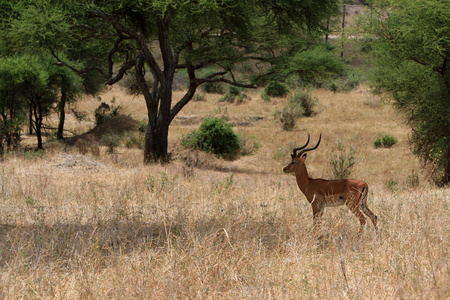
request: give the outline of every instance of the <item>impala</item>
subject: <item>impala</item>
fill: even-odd
[[[359,220],[361,225],[360,232],[361,233],[366,222],[363,213],[371,219],[376,231],[377,229],[377,217],[367,206],[368,186],[365,182],[351,179],[332,180],[309,178],[305,162],[307,156],[307,152],[317,149],[321,140],[321,133],[317,143],[314,147],[306,148],[309,142],[310,138],[308,133],[308,140],[304,146],[294,149],[291,155],[292,161],[282,170],[286,173],[294,173],[298,186],[309,202],[312,205],[314,226],[317,227],[319,221],[325,207],[333,206],[346,205],[356,216]]]

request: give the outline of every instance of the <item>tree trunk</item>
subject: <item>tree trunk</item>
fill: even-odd
[[[149,124],[147,127],[147,131],[145,136],[144,157],[144,164],[148,164],[156,161],[167,162],[168,158],[168,126],[164,126],[154,127]]]
[[[448,148],[448,150],[447,148],[445,163],[444,176],[444,180],[443,178],[444,185],[446,185],[450,183],[450,144]]]
[[[37,148],[43,150],[43,144],[42,137],[41,126],[36,126],[36,134],[38,143]]]
[[[36,134],[38,143],[37,148],[43,150],[42,129],[41,131],[42,127],[43,116],[41,100],[39,96],[37,96],[36,99],[33,99],[33,103],[31,104],[34,117],[34,120],[32,120]]]
[[[342,10],[343,8],[342,21],[342,38],[344,38],[345,23],[346,7],[345,2],[343,2],[343,6]],[[342,39],[341,52],[340,57],[343,58],[344,50],[344,42]]]
[[[3,123],[0,119],[0,161],[3,161],[4,157],[4,147],[3,142],[4,136],[3,125],[2,127]]]
[[[152,163],[157,161],[166,162],[168,161],[168,134],[170,122],[170,106],[172,95],[171,87],[164,85],[165,88],[161,87],[160,89],[160,93],[156,93],[151,96],[149,92],[150,97],[147,102],[148,114],[149,119],[145,136],[144,155],[144,164]],[[159,97],[159,99],[155,99],[155,96]],[[155,104],[159,102],[159,108],[157,104]]]
[[[30,102],[29,113],[29,125],[28,132],[29,130],[29,135],[32,135],[33,133],[33,108],[31,103]]]
[[[60,113],[59,118],[59,123],[57,133],[57,139],[59,140],[63,139],[63,134],[65,119],[65,108],[67,96],[67,94],[65,91],[61,91],[61,99],[58,105],[59,113]]]

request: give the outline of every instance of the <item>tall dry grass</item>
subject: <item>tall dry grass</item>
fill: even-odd
[[[170,143],[176,159],[172,164],[141,166],[142,154],[139,150],[122,149],[113,155],[102,152],[100,156],[81,155],[74,150],[54,147],[41,158],[32,159],[11,155],[0,166],[0,297],[4,299],[22,298],[99,299],[300,299],[308,298],[351,299],[444,299],[450,297],[449,280],[449,189],[437,189],[421,175],[419,187],[411,188],[405,183],[413,168],[421,174],[420,165],[407,149],[408,129],[402,125],[402,119],[387,106],[380,104],[362,89],[345,95],[320,90],[315,92],[319,99],[319,113],[314,118],[301,120],[293,132],[283,132],[272,113],[286,102],[279,98],[264,104],[254,92],[252,99],[242,104],[220,104],[209,94],[206,101],[190,103],[182,113],[200,117],[225,115],[230,121],[256,116],[264,118],[240,129],[256,136],[263,147],[256,153],[231,162],[200,155],[204,165],[187,172],[182,157],[194,154],[180,149],[180,137],[200,124],[183,125],[180,121],[171,127]],[[281,174],[281,169],[289,160],[289,144],[297,145],[303,142],[308,131],[316,136],[323,132],[323,144],[308,156],[308,166],[313,176],[329,176],[328,163],[333,146],[340,140],[357,151],[357,164],[352,177],[367,181],[370,187],[369,206],[379,217],[380,235],[368,224],[362,238],[358,239],[359,221],[343,207],[325,210],[321,230],[313,231],[311,208],[297,188],[293,177]],[[375,149],[372,144],[378,132],[394,134],[400,142],[391,149]],[[138,119],[140,111],[135,103],[129,104],[119,91],[112,90],[124,110]],[[386,183],[391,178],[399,183],[396,189],[388,189]],[[96,101],[85,100],[79,106],[95,107]],[[275,155],[287,150],[285,158]]]

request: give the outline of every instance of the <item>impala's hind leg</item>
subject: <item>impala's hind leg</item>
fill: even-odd
[[[366,222],[365,218],[358,205],[350,204],[348,205],[347,205],[352,212],[352,214],[353,212],[358,219],[359,219],[361,227],[360,228],[360,234],[361,234],[366,223]]]
[[[361,192],[361,196],[362,198],[360,204],[361,209],[364,213],[364,214],[370,218],[376,230],[378,230],[377,225],[377,216],[368,208],[367,203],[368,188],[366,187],[365,186]]]

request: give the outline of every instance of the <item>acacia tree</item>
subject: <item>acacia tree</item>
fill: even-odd
[[[398,109],[405,113],[412,129],[411,142],[414,152],[426,162],[438,162],[443,169],[445,158],[445,151],[450,143],[450,11],[448,7],[448,1],[422,0],[413,0],[405,2],[390,0],[379,0],[372,3],[370,17],[366,19],[369,32],[377,37],[374,41],[373,50],[374,55],[373,70],[371,81],[374,91],[387,95]]]
[[[144,163],[167,158],[167,142],[169,125],[176,115],[192,98],[200,85],[209,82],[221,82],[242,87],[254,87],[253,82],[238,77],[233,71],[236,63],[246,61],[276,63],[278,57],[296,50],[295,37],[302,36],[322,27],[330,14],[335,11],[336,0],[316,1],[248,1],[226,0],[200,1],[136,0],[124,1],[112,0],[107,2],[101,1],[80,1],[70,10],[78,13],[71,15],[72,22],[69,30],[71,38],[68,49],[72,58],[85,57],[88,49],[92,60],[90,66],[78,68],[62,58],[56,47],[52,52],[59,65],[68,67],[79,74],[95,71],[102,75],[108,84],[113,84],[121,80],[127,72],[133,70],[147,106],[148,122],[145,136]],[[183,70],[188,74],[189,81],[186,93],[179,99],[172,99],[172,89],[175,73]],[[150,71],[153,82],[146,81],[144,75]],[[200,71],[215,65],[215,70],[205,73]],[[270,68],[261,69],[261,75]],[[285,39],[288,34],[291,38]]]
[[[68,34],[70,19],[64,12],[63,7],[58,1],[44,0],[26,0],[19,2],[12,0],[5,0],[1,3],[3,10],[0,14],[0,56],[7,60],[20,56],[24,58],[23,62],[29,70],[33,69],[40,69],[48,76],[43,93],[29,93],[28,101],[29,107],[30,134],[33,128],[39,131],[42,126],[43,116],[55,110],[59,113],[59,122],[57,130],[57,138],[62,140],[64,131],[65,113],[66,102],[74,101],[81,92],[81,78],[66,68],[60,68],[55,65],[56,59],[50,54],[55,48],[65,59],[67,50],[66,45],[70,42]],[[90,89],[96,91],[99,84],[97,81],[88,78],[85,82]],[[37,135],[41,148],[43,146],[40,131]],[[57,106],[53,107],[54,102],[58,102]]]
[[[10,150],[18,145],[21,126],[23,124],[27,110],[30,109],[30,119],[37,134],[38,142],[38,148],[42,150],[42,136],[41,131],[43,118],[49,111],[54,100],[54,94],[48,85],[49,74],[42,65],[36,60],[30,57],[24,56],[0,58],[0,106],[1,128],[0,137],[6,141],[6,146]]]
[[[26,105],[21,93],[28,84],[29,78],[34,76],[29,76],[24,67],[26,66],[19,58],[7,59],[0,58],[0,158],[4,157],[3,156],[5,145],[7,150],[11,150],[18,145],[20,133],[20,127],[24,120]]]

